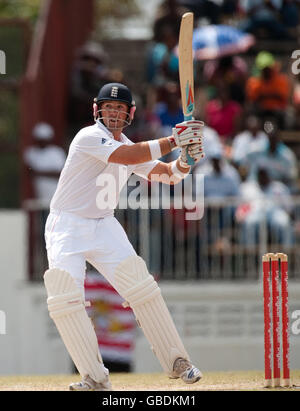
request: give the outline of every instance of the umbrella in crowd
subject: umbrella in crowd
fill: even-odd
[[[255,38],[252,34],[245,33],[233,27],[225,25],[209,25],[207,26],[201,27],[194,30],[193,39],[194,58],[197,60],[207,60],[219,58],[227,55],[231,55],[246,52],[255,42]]]

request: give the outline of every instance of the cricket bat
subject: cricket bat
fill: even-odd
[[[191,120],[193,119],[194,105],[194,81],[193,58],[192,42],[193,38],[193,22],[194,16],[192,12],[187,12],[182,16],[180,28],[178,49],[179,63],[179,76],[181,93],[182,107],[185,121]],[[188,155],[188,164],[193,166],[194,160]]]

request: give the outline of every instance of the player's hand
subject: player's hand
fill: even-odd
[[[186,168],[189,167],[188,162],[187,153],[194,161],[194,163],[197,163],[200,159],[204,159],[205,155],[202,144],[198,143],[195,143],[190,145],[182,147],[181,149],[181,153],[179,157],[179,161],[181,166]]]
[[[183,147],[191,144],[198,143],[202,144],[202,139],[204,123],[202,121],[194,120],[185,121],[176,125],[172,130],[172,134],[174,138],[177,147]]]

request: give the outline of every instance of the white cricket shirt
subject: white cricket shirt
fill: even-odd
[[[118,204],[120,192],[133,172],[134,173],[146,179],[151,170],[158,164],[158,161],[150,161],[145,163],[134,165],[123,165],[108,162],[109,157],[116,149],[125,144],[130,145],[134,144],[122,132],[121,137],[122,142],[116,141],[111,133],[101,122],[97,121],[93,126],[86,127],[80,130],[74,138],[69,148],[69,152],[63,169],[60,176],[56,191],[52,199],[50,206],[50,212],[56,212],[63,211],[73,213],[86,218],[99,218],[114,215],[114,210]],[[109,206],[107,206],[107,200],[109,200]]]

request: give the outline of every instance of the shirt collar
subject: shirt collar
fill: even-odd
[[[114,139],[114,137],[110,130],[98,119],[96,120],[96,124],[99,128],[107,133],[108,133],[109,137],[112,139]],[[122,141],[122,142],[126,143],[126,138],[124,134],[122,132],[120,136]]]

